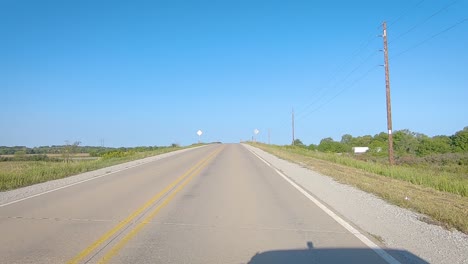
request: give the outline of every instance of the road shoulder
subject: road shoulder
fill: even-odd
[[[427,224],[419,220],[421,215],[399,207],[389,204],[373,195],[347,185],[339,183],[328,177],[279,158],[255,147],[244,144],[242,145],[252,151],[271,164],[309,192],[328,205],[349,221],[372,236],[378,238],[387,248],[398,248],[407,250],[431,263],[468,263],[468,236],[458,231],[449,231],[439,226]],[[406,256],[399,256],[399,259],[404,258]],[[409,263],[413,262],[408,258]]]
[[[197,149],[205,146],[183,149],[141,159],[123,163],[104,168],[59,179],[41,183],[16,189],[2,192],[0,192],[0,207],[44,194],[78,184],[83,182],[103,177],[128,169],[166,158],[189,151]]]

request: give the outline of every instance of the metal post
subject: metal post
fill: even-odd
[[[294,145],[295,137],[295,131],[294,116],[294,107],[292,110],[292,145]]]

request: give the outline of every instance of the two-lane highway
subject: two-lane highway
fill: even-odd
[[[258,263],[385,263],[387,262],[290,184],[271,168],[240,144],[217,144],[196,149],[100,178],[62,189],[16,203],[0,207],[0,263],[6,263]]]

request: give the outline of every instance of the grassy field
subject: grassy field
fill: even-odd
[[[396,205],[430,216],[419,220],[441,225],[447,228],[455,228],[468,234],[468,176],[463,173],[459,174],[426,168],[418,168],[406,166],[396,166],[390,167],[384,164],[368,162],[341,155],[311,151],[304,148],[275,146],[256,143],[252,145],[271,153],[283,159],[291,161],[333,178],[340,182],[351,185],[363,190],[374,194]]]
[[[174,151],[176,150],[183,149],[180,147],[168,147],[151,151],[137,152],[119,153],[119,155],[108,155],[102,158],[91,160],[75,160],[70,162],[56,161],[10,161],[0,162],[0,191],[4,191],[39,183],[61,178],[106,167],[130,161]]]

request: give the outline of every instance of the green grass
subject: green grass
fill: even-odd
[[[346,155],[340,155],[333,153],[325,153],[313,151],[301,147],[279,146],[269,146],[269,148],[273,148],[310,157],[324,160],[363,170],[367,172],[373,173],[392,178],[409,182],[414,184],[433,188],[440,191],[447,192],[467,197],[468,195],[468,175],[463,173],[455,173],[441,169],[434,169],[430,167],[398,166],[388,166],[390,165],[374,162],[362,161]]]
[[[128,155],[121,157],[102,158],[95,160],[88,160],[74,161],[67,163],[63,162],[39,161],[12,161],[0,162],[0,191],[4,191],[48,181],[58,179],[85,172],[91,171],[110,166],[130,161],[174,151],[181,149],[181,147],[168,147],[151,151],[141,152],[132,152]]]
[[[251,144],[283,159],[294,162],[325,175],[329,176],[342,183],[354,186],[360,189],[373,194],[391,203],[426,215],[431,218],[421,218],[421,220],[432,224],[436,223],[447,228],[454,228],[468,234],[468,202],[467,191],[468,179],[465,173],[459,174],[426,168],[403,166],[390,166],[379,163],[362,161],[342,155],[317,152],[298,147],[275,146],[262,144]]]

